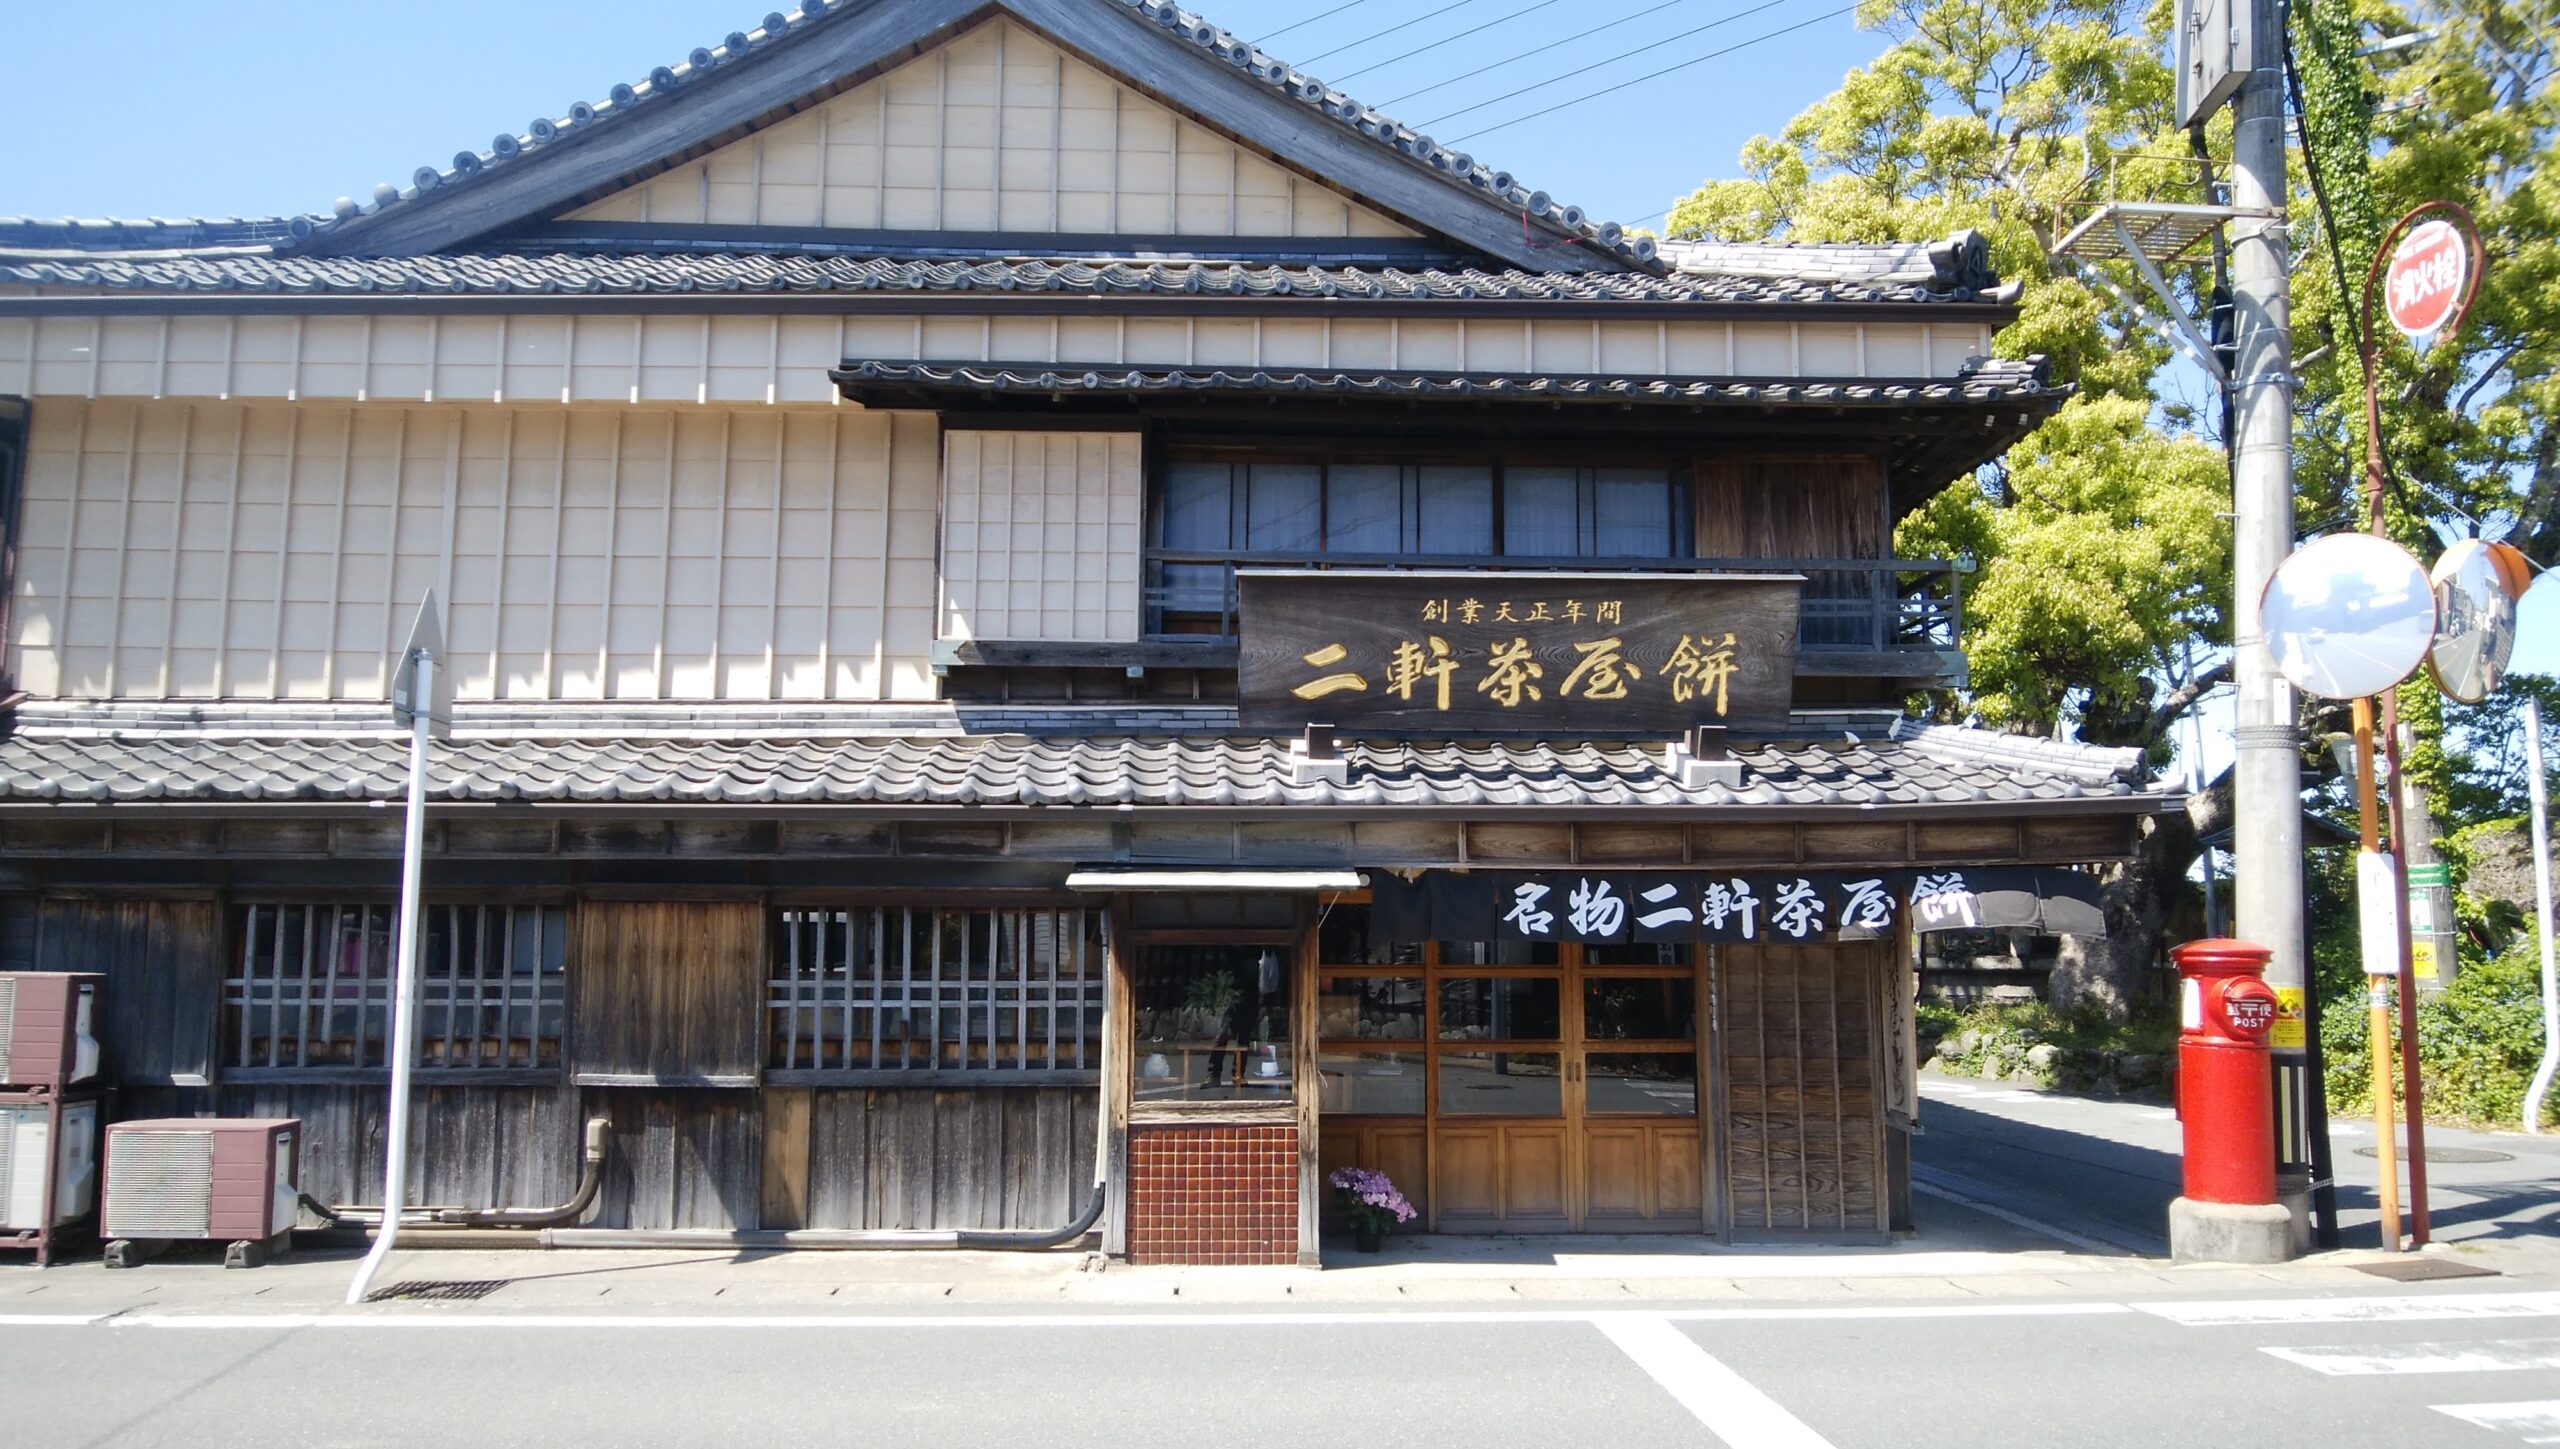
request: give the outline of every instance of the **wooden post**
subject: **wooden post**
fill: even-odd
[[[1697,948],[1699,1017],[1699,1109],[1701,1140],[1702,1211],[1705,1229],[1727,1244],[1733,1240],[1732,1216],[1726,1196],[1727,1179],[1725,1156],[1729,1136],[1725,1104],[1722,1022],[1722,961],[1720,948],[1702,941]]]
[[[1296,1102],[1299,1185],[1297,1219],[1297,1261],[1301,1268],[1321,1269],[1320,1212],[1323,1189],[1319,1153],[1321,1102],[1317,1021],[1318,914],[1310,901],[1301,901],[1298,914],[1299,931],[1292,994],[1292,1022],[1293,1082]]]
[[[1126,1257],[1128,1250],[1128,1181],[1130,1166],[1131,1063],[1134,1040],[1133,947],[1130,943],[1131,923],[1124,899],[1115,897],[1106,909],[1107,930],[1105,1015],[1099,1085],[1104,1105],[1106,1167],[1108,1187],[1103,1237],[1104,1250],[1109,1256]]]

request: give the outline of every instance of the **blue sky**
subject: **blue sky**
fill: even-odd
[[[267,215],[326,210],[336,196],[355,196],[513,131],[759,21],[769,5],[684,0],[443,0],[431,5],[320,6],[305,0],[232,0],[207,6],[143,0],[104,20],[92,5],[17,0],[6,31],[21,62],[0,100],[0,215]],[[1774,130],[1885,47],[1826,0],[1225,0],[1196,8],[1409,124],[1603,217],[1641,225],[1705,177],[1731,175],[1742,143]],[[2560,586],[2536,589],[2526,607],[2518,666],[2560,673]],[[1593,100],[1576,98],[1667,69]],[[2209,743],[2209,768],[2228,752]],[[2209,712],[2218,734],[2228,711]]]

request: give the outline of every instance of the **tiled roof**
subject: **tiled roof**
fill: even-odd
[[[1241,392],[1315,394],[1413,400],[1524,399],[1571,402],[1695,405],[1722,403],[1898,406],[2035,400],[2063,395],[2048,386],[2043,358],[2020,361],[1977,360],[1955,379],[1811,379],[1776,382],[1744,379],[1535,374],[1441,373],[1379,370],[1125,367],[1082,368],[1031,363],[972,364],[851,360],[831,374],[851,394],[868,387],[1001,393],[1085,394]]]
[[[1099,0],[1118,7],[1194,46],[1327,120],[1444,177],[1452,186],[1484,195],[1637,266],[1651,264],[1656,245],[1651,238],[1627,235],[1615,222],[1600,221],[1452,148],[1444,147],[1196,14],[1164,0]],[[446,166],[420,165],[405,188],[385,181],[372,189],[370,206],[353,197],[338,200],[332,217],[299,217],[288,220],[295,237],[307,237],[339,221],[413,202],[434,191],[509,166],[576,131],[613,124],[681,91],[686,85],[848,11],[869,8],[860,0],[804,0],[796,10],[769,12],[754,30],[732,31],[719,45],[696,47],[683,62],[656,67],[646,78],[612,87],[605,97],[571,104],[559,115],[538,117],[521,131],[500,132],[486,149],[465,149]]]
[[[774,738],[459,737],[431,753],[430,797],[443,801],[1023,807],[1340,808],[1671,807],[1897,809],[2020,807],[2155,808],[2167,796],[2142,781],[2139,755],[2047,743],[2022,753],[1971,730],[1899,728],[1830,742],[1739,746],[1740,784],[1685,779],[1659,746],[1595,743],[1345,743],[1338,772],[1302,769],[1286,740],[1227,734],[972,734]],[[79,729],[54,726],[0,740],[0,800],[60,802],[224,801],[389,802],[404,795],[407,741],[389,729],[313,737],[214,738],[185,728]]]
[[[1302,298],[1307,299],[1691,302],[1728,304],[1913,303],[1986,300],[1977,288],[1939,285],[1930,274],[1864,279],[1844,268],[1820,277],[1685,271],[1663,276],[1642,272],[1556,273],[1506,269],[1051,260],[941,261],[734,252],[690,253],[484,252],[379,258],[325,258],[245,252],[96,255],[16,246],[0,224],[0,282],[132,291],[255,294],[645,295],[775,293],[972,293]]]

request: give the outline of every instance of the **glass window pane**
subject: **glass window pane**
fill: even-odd
[[[1425,1059],[1420,1052],[1329,1052],[1319,1054],[1321,1112],[1329,1114],[1386,1115],[1419,1115],[1425,1111]]]
[[[1632,978],[1587,978],[1584,983],[1584,1035],[1587,1040],[1690,1041],[1695,1039],[1694,983],[1688,980]]]
[[[1326,471],[1325,546],[1326,552],[1391,554],[1403,551],[1402,504],[1402,469],[1392,465],[1335,464]]]
[[[1586,1109],[1593,1113],[1608,1113],[1695,1116],[1697,1109],[1695,1052],[1664,1052],[1660,1053],[1589,1053],[1585,1058]]]
[[[1246,466],[1246,548],[1251,551],[1313,553],[1321,546],[1322,499],[1321,492],[1322,469],[1316,464],[1254,464]]]
[[[1583,948],[1583,961],[1588,966],[1689,966],[1692,962],[1692,946],[1687,942],[1590,943]]]
[[[1475,965],[1554,965],[1560,960],[1556,943],[1543,941],[1512,940],[1508,941],[1446,941],[1439,943],[1440,961],[1444,966]]]
[[[1338,905],[1327,908],[1319,922],[1319,962],[1329,965],[1356,965],[1379,964],[1420,966],[1423,946],[1417,941],[1397,942],[1374,939],[1371,929],[1372,911],[1367,905]]]
[[[1539,1041],[1560,1039],[1560,982],[1551,978],[1455,978],[1440,982],[1439,1036],[1442,1041],[1493,1040]]]
[[[1159,533],[1163,548],[1188,551],[1225,551],[1233,546],[1230,522],[1231,467],[1227,464],[1173,461],[1167,468],[1159,513]]]
[[[1554,1053],[1442,1052],[1438,1059],[1438,1102],[1442,1114],[1541,1116],[1561,1115],[1560,1056]]]
[[[1594,530],[1596,555],[1603,557],[1668,557],[1675,554],[1671,507],[1672,490],[1666,470],[1600,469],[1594,473]]]
[[[1579,524],[1577,473],[1571,469],[1515,467],[1506,470],[1504,479],[1502,551],[1505,555],[1571,557],[1583,554]]]
[[[1423,553],[1489,557],[1494,551],[1491,469],[1471,466],[1426,466],[1419,468],[1416,550]]]
[[[1274,946],[1153,945],[1139,949],[1133,991],[1138,1037],[1133,1068],[1135,1098],[1139,1101],[1289,1100],[1292,1061],[1289,1010],[1290,953]]]
[[[1318,1036],[1320,1040],[1372,1039],[1418,1041],[1422,1038],[1425,986],[1421,977],[1338,978],[1322,987],[1318,1002]]]

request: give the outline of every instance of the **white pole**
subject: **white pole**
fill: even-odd
[[[431,699],[435,656],[421,649],[414,657],[416,677],[410,698],[418,704],[413,715],[400,902],[396,941],[397,969],[390,1031],[388,1116],[386,1123],[386,1160],[382,1218],[377,1237],[349,1287],[345,1300],[348,1305],[362,1304],[382,1264],[395,1247],[400,1213],[406,1197],[406,1161],[411,1075],[417,1031],[418,939],[428,746],[431,722],[426,703]]]
[[[2541,959],[2545,1040],[2542,1058],[2529,1088],[2523,1126],[2527,1133],[2538,1133],[2543,1103],[2560,1063],[2560,973],[2555,973],[2555,949],[2552,928],[2551,852],[2538,701],[2528,696],[2524,703],[2536,892],[2536,927]]]

